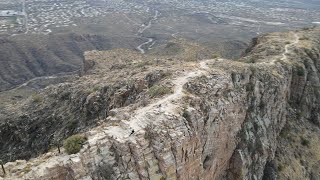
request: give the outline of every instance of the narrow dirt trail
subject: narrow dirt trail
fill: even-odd
[[[178,109],[181,109],[181,100],[186,94],[183,87],[193,78],[194,78],[209,74],[210,70],[208,64],[217,60],[207,60],[201,61],[192,71],[182,72],[177,77],[172,80],[173,88],[173,93],[162,98],[156,99],[155,102],[150,104],[135,111],[128,120],[120,119],[119,120],[117,125],[113,125],[109,122],[105,122],[85,133],[88,138],[88,143],[81,153],[75,154],[73,155],[48,153],[46,156],[42,156],[23,163],[8,163],[4,166],[8,169],[13,168],[12,172],[18,172],[10,174],[12,176],[17,176],[23,167],[31,166],[33,170],[25,175],[32,177],[41,177],[41,175],[46,175],[48,169],[56,167],[61,167],[61,165],[70,166],[73,164],[78,165],[82,164],[82,160],[89,157],[89,155],[93,155],[93,158],[97,158],[95,156],[97,149],[101,144],[106,146],[113,141],[113,139],[120,143],[124,143],[129,142],[136,143],[139,136],[137,135],[141,135],[149,124],[156,123],[162,123],[161,119],[165,118],[170,122],[170,117],[179,115]],[[274,59],[281,57],[281,60],[286,61],[289,59],[289,54],[292,50],[292,46],[296,45],[299,41],[299,36],[294,32],[294,39],[292,38],[290,43],[285,45],[283,53],[279,53]],[[277,61],[272,61],[268,63],[264,62],[262,63],[269,64],[274,63]],[[171,121],[177,120],[176,118]]]
[[[162,98],[157,99],[155,102],[150,104],[145,107],[140,108],[134,112],[128,120],[123,119],[119,119],[119,124],[110,126],[110,122],[103,123],[103,124],[89,131],[87,135],[90,146],[96,146],[101,143],[108,141],[112,139],[120,143],[124,143],[128,142],[133,143],[137,143],[138,135],[144,132],[146,127],[150,124],[157,123],[161,123],[161,118],[170,119],[170,117],[177,116],[179,111],[177,111],[181,106],[180,100],[185,96],[184,86],[190,79],[202,76],[208,74],[210,69],[207,64],[216,60],[209,59],[200,62],[194,70],[182,73],[178,76],[172,81],[173,85],[173,93],[169,95]],[[285,52],[282,54],[285,61],[287,58],[287,54],[290,52],[289,47],[294,44],[299,42],[299,37],[295,35],[296,39],[285,47]],[[67,156],[63,156],[59,157],[54,157],[55,161],[46,162],[50,165],[61,162],[66,159]]]
[[[196,68],[192,71],[184,72],[179,76],[175,78],[172,82],[174,84],[173,93],[145,107],[139,109],[133,114],[129,120],[121,120],[117,126],[108,126],[109,122],[108,122],[90,130],[87,134],[89,144],[86,151],[89,152],[93,146],[99,146],[99,144],[108,142],[111,138],[121,143],[129,142],[131,143],[135,143],[139,132],[143,132],[145,127],[150,123],[155,122],[157,123],[159,117],[177,115],[177,108],[181,106],[177,103],[185,94],[183,86],[192,78],[193,78],[208,74],[210,69],[207,64],[216,60],[205,60],[200,62]],[[34,173],[36,173],[36,178],[46,174],[48,169],[62,165],[60,164],[77,163],[80,161],[82,154],[80,153],[72,155],[49,153],[45,155],[28,161],[28,165],[32,164],[34,167],[32,173],[26,174],[26,177],[34,177]],[[13,169],[18,166],[13,163],[6,163],[6,168]],[[21,166],[27,166],[27,162],[18,164]],[[96,151],[93,147],[92,154],[96,153]],[[11,174],[11,176],[15,176],[18,174]],[[133,129],[135,133],[131,135]]]
[[[192,78],[198,77],[203,75],[207,73],[210,68],[208,67],[207,63],[214,60],[205,60],[199,63],[199,67],[192,71],[184,73],[172,81],[174,85],[173,93],[155,102],[137,110],[131,118],[127,121],[121,121],[124,123],[120,126],[106,127],[105,133],[115,138],[120,141],[124,141],[129,138],[131,131],[137,132],[144,129],[148,124],[155,120],[154,116],[155,117],[163,115],[163,113],[170,114],[174,114],[174,112],[178,106],[175,102],[182,98],[185,94],[183,86]],[[160,112],[160,115],[155,112]],[[152,116],[154,118],[149,118]]]
[[[282,61],[286,61],[288,58],[288,56],[287,56],[290,52],[289,47],[293,46],[299,43],[299,37],[295,32],[294,35],[295,38],[293,42],[285,45],[285,51],[281,54],[282,58],[281,59]],[[274,63],[278,60],[275,59],[271,61],[270,64],[276,64]]]
[[[299,43],[299,37],[295,32],[294,34],[295,38],[294,42],[289,44],[285,45],[285,51],[282,55],[281,61],[282,60],[286,60],[287,58],[287,54],[290,52],[289,47]]]

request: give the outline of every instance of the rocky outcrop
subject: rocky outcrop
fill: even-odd
[[[1,136],[0,149],[0,159],[5,162],[12,161],[19,159],[29,159],[47,152],[52,148],[62,143],[63,139],[73,134],[83,132],[97,125],[99,121],[104,119],[117,110],[117,108],[131,106],[132,109],[147,105],[151,98],[148,88],[162,84],[160,87],[170,87],[170,77],[173,71],[171,68],[162,68],[170,66],[177,68],[178,64],[172,65],[173,61],[165,57],[157,59],[128,50],[123,50],[119,49],[105,52],[92,51],[85,53],[86,61],[89,65],[83,75],[79,77],[75,77],[71,80],[54,86],[50,86],[33,95],[27,100],[14,105],[9,103],[3,105],[4,109],[0,109],[0,132]],[[153,96],[158,96],[159,92],[155,91]]]
[[[51,147],[56,145],[69,135],[74,134],[89,128],[101,119],[105,119],[108,116],[111,109],[123,107],[135,103],[140,94],[143,94],[150,83],[155,83],[157,79],[151,79],[148,82],[149,76],[156,76],[157,71],[146,76],[146,80],[140,79],[101,86],[91,87],[73,87],[67,84],[50,88],[43,94],[33,96],[29,101],[33,106],[23,107],[28,110],[20,113],[4,116],[0,124],[1,153],[0,158],[4,161],[11,161],[17,159],[28,159],[37,155],[48,151]],[[45,96],[46,92],[50,92],[50,96]]]
[[[203,61],[199,63],[187,62],[173,73],[170,80],[163,84],[169,83],[172,88],[172,94],[166,95],[161,98],[154,99],[142,106],[130,106],[138,102],[134,97],[140,97],[139,102],[147,94],[146,88],[152,86],[155,82],[164,81],[160,71],[145,76],[149,83],[142,85],[137,81],[131,86],[126,86],[118,89],[118,93],[114,93],[113,98],[122,97],[123,101],[112,106],[106,106],[102,104],[114,102],[106,98],[102,99],[103,93],[92,93],[83,100],[86,113],[92,116],[98,116],[101,110],[110,109],[106,116],[100,116],[101,120],[97,126],[83,132],[88,141],[79,153],[72,155],[53,151],[28,161],[18,161],[5,164],[7,171],[6,179],[150,179],[249,179],[276,178],[285,179],[290,169],[300,169],[302,173],[292,179],[317,178],[319,173],[317,166],[320,161],[318,154],[314,154],[312,163],[302,163],[301,167],[288,165],[288,171],[280,171],[279,162],[287,161],[289,157],[282,159],[278,157],[284,144],[278,142],[286,142],[286,138],[281,135],[286,127],[296,128],[299,132],[309,128],[311,123],[319,124],[319,69],[320,29],[309,30],[269,34],[257,39],[255,44],[245,57],[236,62],[223,59],[215,59]],[[129,95],[139,87],[146,90],[146,94]],[[315,130],[306,134],[310,137],[320,136],[318,128],[314,126]],[[307,124],[297,127],[295,123],[296,119]],[[295,148],[288,148],[290,155],[295,154]],[[309,144],[305,141],[301,144]],[[311,154],[316,152],[310,150]]]

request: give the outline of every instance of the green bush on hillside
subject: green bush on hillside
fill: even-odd
[[[159,97],[170,93],[173,91],[170,88],[162,86],[155,85],[151,87],[148,92],[151,97]]]
[[[87,139],[86,137],[79,135],[74,135],[72,136],[71,136],[64,141],[63,146],[65,150],[68,154],[74,154],[78,153],[81,149],[83,144]]]
[[[42,101],[42,97],[40,95],[36,94],[34,95],[32,95],[32,102],[35,103],[40,103]]]
[[[309,146],[310,145],[310,141],[303,137],[299,137],[301,138],[301,145],[305,146]]]
[[[305,75],[305,71],[303,67],[301,66],[297,66],[297,75],[300,76],[304,76]]]
[[[214,59],[216,59],[220,57],[218,54],[213,54],[212,57]]]

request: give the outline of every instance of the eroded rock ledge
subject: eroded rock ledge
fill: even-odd
[[[274,159],[278,144],[279,135],[286,123],[294,121],[298,113],[300,119],[319,125],[320,119],[319,113],[320,89],[319,74],[320,58],[320,29],[312,29],[300,31],[268,34],[257,39],[256,45],[249,51],[247,56],[238,61],[231,61],[223,59],[204,60],[191,66],[184,71],[177,71],[169,78],[173,93],[153,100],[145,106],[133,110],[128,106],[114,108],[110,116],[102,120],[99,125],[83,133],[89,138],[80,153],[73,155],[59,154],[55,151],[43,155],[28,161],[19,161],[6,163],[7,174],[3,179],[261,179],[265,176],[272,179],[276,177],[279,169],[268,171],[269,165]],[[303,178],[311,178],[311,173],[306,168]],[[282,178],[287,176],[283,173]]]

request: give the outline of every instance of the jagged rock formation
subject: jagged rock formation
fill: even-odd
[[[320,83],[319,78],[320,28],[284,33],[273,33],[257,38],[245,57],[237,61],[218,59],[205,60],[198,63],[192,62],[177,63],[169,60],[157,66],[158,60],[153,64],[137,62],[129,64],[147,70],[141,75],[137,75],[131,86],[118,86],[112,95],[106,96],[109,88],[89,93],[85,95],[73,94],[69,96],[71,102],[78,97],[85,97],[81,106],[71,107],[81,110],[82,116],[94,116],[99,119],[98,125],[84,131],[88,141],[79,153],[74,155],[60,154],[55,150],[28,161],[19,161],[6,163],[7,174],[3,179],[260,179],[264,178],[317,179],[319,175],[319,168],[320,157],[316,149],[319,145],[319,120]],[[306,139],[300,143],[310,147],[307,155],[296,155],[295,143],[282,134],[289,129],[288,134],[301,133],[308,137],[318,138],[307,143]],[[91,82],[114,81],[103,68],[93,69],[94,75],[82,78],[83,86],[68,85],[64,87],[83,87]],[[151,100],[148,94],[154,85],[162,85],[172,88],[172,93]],[[121,58],[120,63],[113,64],[117,72],[110,72],[121,77],[128,77],[126,58]],[[92,52],[91,57],[104,57],[108,59],[117,53]],[[78,120],[85,126],[89,117]],[[288,163],[293,153],[295,160],[293,165]],[[303,153],[303,147],[299,147],[297,153]],[[40,107],[44,110],[50,110],[50,107]],[[104,60],[97,61],[97,67]],[[139,71],[133,68],[133,75]],[[164,73],[164,69],[171,67]],[[307,131],[312,127],[314,131]]]

